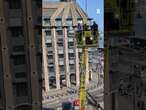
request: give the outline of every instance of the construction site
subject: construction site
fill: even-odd
[[[0,110],[146,110],[146,0],[43,0],[0,0]],[[102,39],[104,45],[101,49],[100,43]],[[96,17],[91,15],[96,13]],[[103,10],[97,9],[103,7]],[[91,12],[95,9],[95,13]],[[101,21],[105,21],[102,25]]]
[[[98,30],[98,25],[94,20],[94,19],[89,17],[85,10],[82,9],[78,3],[74,0],[62,0],[57,2],[44,2],[43,7],[43,19],[42,17],[43,23],[42,35],[43,55],[43,74],[44,78],[43,87],[43,109],[46,110],[92,110],[99,109],[103,110],[103,82],[104,74],[103,76],[104,58],[103,49],[99,47],[99,39],[101,34]],[[88,4],[85,6],[88,7]]]
[[[45,78],[44,85],[44,93],[43,108],[47,109],[70,110],[100,110],[146,110],[145,97],[145,47],[146,42],[145,37],[146,33],[145,29],[146,25],[145,19],[146,15],[145,10],[145,1],[143,0],[136,1],[130,0],[106,0],[104,4],[105,4],[104,14],[105,16],[104,24],[105,28],[104,31],[105,44],[104,51],[98,46],[100,33],[98,29],[98,25],[93,19],[89,17],[85,10],[83,10],[75,0],[63,0],[59,2],[45,4],[43,8],[43,18],[44,22],[43,33],[47,33],[43,35],[44,47],[43,49],[45,54],[44,55],[44,74]],[[51,57],[50,52],[50,46],[52,49],[52,57]],[[49,58],[53,58],[52,63]],[[50,64],[55,65],[52,68]],[[54,78],[55,82],[51,80]],[[86,8],[89,6],[86,4]],[[48,53],[50,55],[45,55]]]

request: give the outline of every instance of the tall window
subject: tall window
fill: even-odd
[[[48,59],[53,59],[53,55],[48,55]]]
[[[23,52],[24,50],[24,45],[20,45],[18,46],[14,46],[13,49],[14,52]]]
[[[59,58],[64,58],[64,54],[59,54]]]
[[[68,48],[71,49],[73,48],[74,44],[74,42],[69,42],[68,44]]]
[[[50,25],[50,20],[46,18],[44,18],[44,24],[47,25],[45,24]]]
[[[57,30],[57,35],[63,35],[63,31],[61,30]]]
[[[56,24],[57,26],[61,26],[62,24],[62,22],[60,18],[57,18],[56,20]]]
[[[74,58],[74,56],[75,58],[74,53],[69,53],[69,58]]]
[[[75,70],[75,65],[74,64],[70,64],[70,70],[71,72]]]
[[[54,67],[49,67],[49,71],[52,72],[54,72]]]
[[[23,83],[14,83],[14,90],[15,94],[17,97],[26,96],[28,95],[28,90],[27,83],[25,82],[21,82]]]
[[[14,37],[19,37],[23,36],[23,28],[21,27],[13,27],[9,30],[11,31],[11,36]]]
[[[46,43],[46,46],[49,47],[47,48],[52,47],[52,43]]]
[[[68,19],[67,19],[66,23],[67,21],[67,26],[72,26],[72,20]]]
[[[26,72],[17,72],[19,73],[15,73],[15,78],[25,78],[26,76]]]
[[[60,71],[64,71],[65,70],[64,65],[61,65],[60,67]]]
[[[51,30],[47,30],[45,31],[46,35],[47,36],[51,36]]]
[[[8,0],[9,4],[9,8],[12,9],[20,9],[21,7],[21,0]]]
[[[14,56],[14,65],[18,65],[25,64],[25,55],[18,55]]]

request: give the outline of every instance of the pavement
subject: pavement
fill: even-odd
[[[73,86],[73,84],[70,88],[66,87],[63,88],[59,90],[50,90],[47,94],[46,92],[43,96],[43,107],[46,108],[55,108],[53,109],[57,110],[57,108],[61,108],[62,101],[63,102],[74,101],[74,100],[79,98],[79,87]],[[103,74],[103,70],[102,72],[101,68],[103,65],[101,65],[98,63],[99,65],[99,69],[98,67],[96,68],[94,67],[92,72],[93,72],[92,76],[92,80],[90,82],[87,87],[87,91],[92,95],[99,104],[103,107],[103,90],[104,92],[103,85],[103,77],[100,76]],[[90,109],[88,110],[94,110],[95,108],[91,105],[87,105]],[[101,71],[96,71],[100,69]],[[92,65],[96,65],[98,64],[94,64]]]
[[[63,102],[72,101],[70,102],[74,101],[74,100],[79,98],[79,90],[77,86],[76,88],[74,87],[72,88],[63,88],[62,90],[50,91],[47,96],[48,99],[44,100],[43,103],[43,107],[47,108],[49,107],[53,108],[57,108],[61,107],[61,103]],[[89,85],[87,90],[88,90],[91,95],[96,99],[97,99],[97,102],[101,103],[103,100],[103,92],[104,90],[102,85],[93,84],[93,83]]]

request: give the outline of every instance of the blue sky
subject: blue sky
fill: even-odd
[[[103,4],[103,0],[87,0],[87,14],[88,12],[89,17],[93,18],[97,23],[99,25],[99,29],[103,31],[103,11],[104,11],[103,7],[104,9]],[[86,0],[77,0],[77,3],[79,3],[82,9],[85,10],[85,2]],[[97,9],[101,10],[100,11],[100,14],[97,14]]]

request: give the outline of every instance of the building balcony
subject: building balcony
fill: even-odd
[[[68,34],[69,33],[70,34],[74,34],[75,33],[74,30],[69,30]]]
[[[65,73],[65,71],[60,71],[60,75],[64,75]]]
[[[68,49],[73,49],[74,51],[75,46],[73,46],[69,44],[68,45]]]
[[[63,41],[64,36],[62,35],[57,35],[58,40],[62,40]]]
[[[69,49],[69,53],[74,53],[74,49]]]
[[[20,36],[13,36],[13,38],[11,39],[11,43],[14,47],[15,46],[18,45],[16,46],[20,45],[24,45],[24,42],[25,40],[23,35],[18,35]]]
[[[16,83],[20,83],[25,82],[28,80],[24,77],[25,78],[14,78],[14,82]]]
[[[53,47],[48,47],[47,49],[49,53],[52,52],[53,54],[52,50],[53,52]]]
[[[29,98],[28,96],[22,96],[20,97],[16,97],[15,103],[19,105],[19,104],[26,103],[28,102]]]
[[[24,45],[16,45],[14,46],[13,47],[13,52],[24,52]]]
[[[70,68],[70,73],[75,73],[75,68],[71,69]]]
[[[69,60],[69,64],[74,64],[76,62],[73,60]]]
[[[68,42],[74,42],[74,38],[68,38]]]
[[[13,56],[20,55],[24,55],[26,53],[23,51],[13,51],[11,55]]]
[[[52,43],[52,40],[50,39],[46,39],[45,43]]]
[[[57,43],[64,43],[64,40],[62,36],[57,36],[58,40],[57,38]]]
[[[49,63],[48,66],[49,67],[54,67],[54,64],[53,63]]]
[[[20,18],[10,18],[8,24],[11,28],[12,27],[22,26],[22,19]]]
[[[48,63],[51,63],[55,60],[52,59],[48,59]]]
[[[8,13],[9,18],[15,18],[13,17],[18,18],[22,16],[22,10],[20,9],[9,9],[8,11],[9,15]]]
[[[75,57],[71,57],[73,56],[69,57],[70,60],[75,60]]]
[[[64,58],[60,58],[62,59],[59,59],[59,65],[64,65]]]
[[[20,65],[14,65],[14,68],[13,69],[15,73],[21,72],[22,71],[26,71],[26,65],[24,64]]]
[[[48,52],[48,56],[52,56],[53,54],[53,52]]]
[[[63,48],[58,48],[58,53],[60,54],[64,54],[64,52]]]
[[[49,72],[49,77],[55,77],[55,72]]]
[[[51,25],[50,22],[43,21],[43,23],[42,21],[43,27],[47,27]]]

